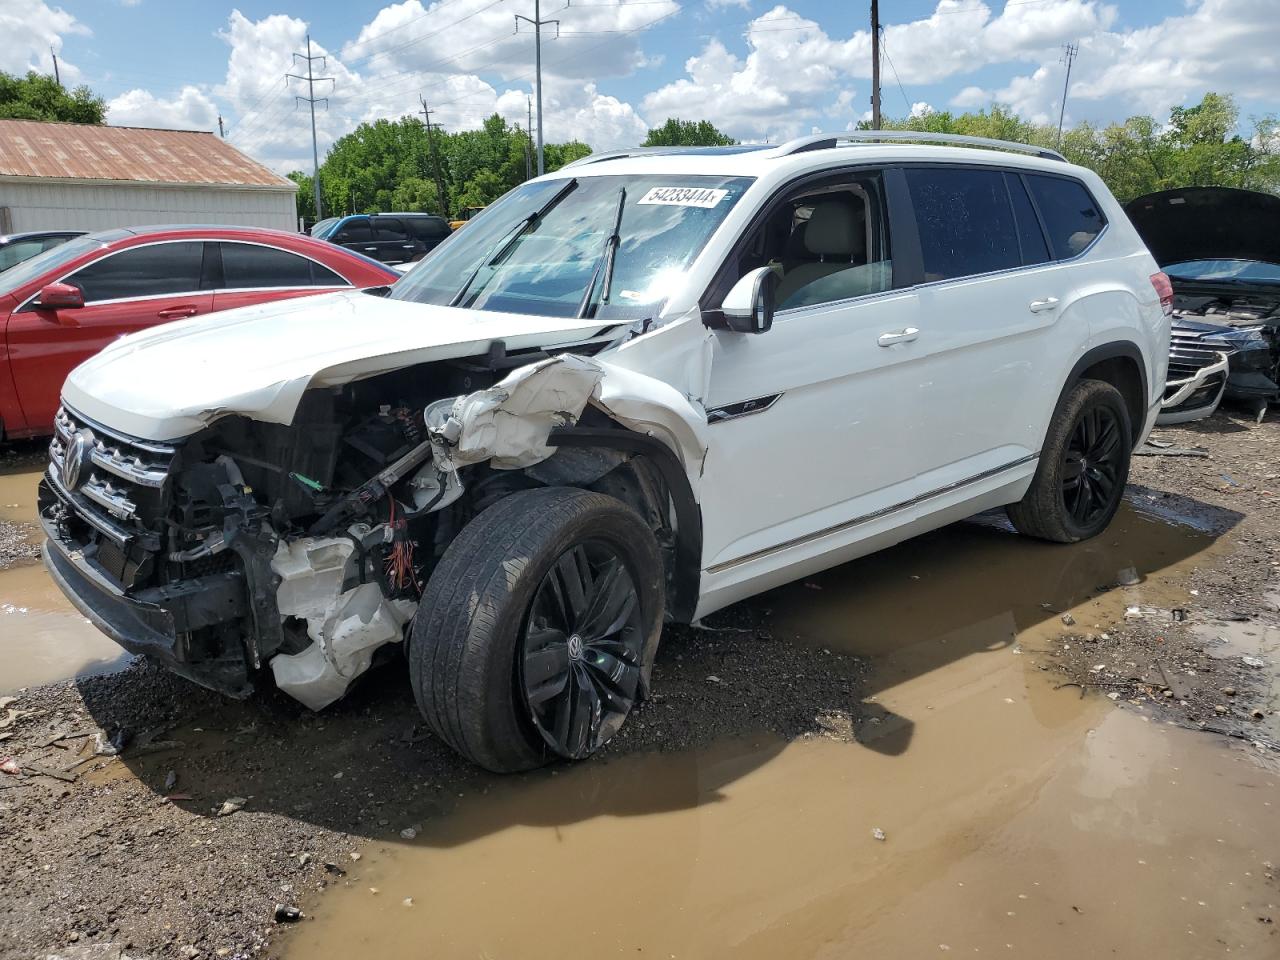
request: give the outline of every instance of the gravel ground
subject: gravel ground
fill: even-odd
[[[276,906],[293,907],[342,875],[358,875],[364,844],[396,837],[406,824],[443,813],[468,793],[487,790],[493,779],[464,764],[423,730],[403,670],[393,663],[367,674],[348,698],[318,716],[274,691],[244,703],[225,700],[142,663],[122,673],[22,691],[11,704],[0,698],[0,759],[12,754],[22,773],[0,778],[0,958],[99,956],[83,951],[106,944],[133,957],[240,957],[262,952],[277,927]],[[1170,441],[1209,450],[1210,458],[1141,457],[1133,465],[1136,501],[1223,527],[1224,510],[1237,513],[1218,558],[1194,572],[1197,601],[1185,623],[1147,618],[1117,625],[1092,639],[1067,632],[1055,657],[1068,682],[1165,713],[1180,722],[1258,739],[1276,705],[1272,674],[1214,654],[1202,631],[1224,616],[1235,631],[1280,622],[1273,599],[1280,586],[1276,534],[1280,521],[1280,427],[1219,417],[1206,424],[1157,432]],[[864,661],[773,639],[761,625],[762,607],[742,604],[713,619],[713,629],[669,629],[655,669],[655,698],[641,707],[597,763],[638,751],[679,750],[751,729],[772,731],[787,739],[817,735],[846,738],[870,708],[860,703],[869,673]],[[1101,660],[1134,667],[1100,675],[1091,669]],[[1266,722],[1253,720],[1252,710],[1265,710]]]
[[[0,518],[0,568],[16,563],[36,558],[39,554],[38,545],[33,536],[30,528],[23,524],[11,522]],[[24,442],[20,444],[11,444],[6,447],[0,447],[0,474],[14,472],[39,466],[46,458],[47,443]],[[0,510],[7,505],[0,501]]]
[[[1280,544],[1280,421],[1258,423],[1221,411],[1208,421],[1153,432],[1157,442],[1173,442],[1173,449],[1205,451],[1209,457],[1155,455],[1135,457],[1130,478],[1132,501],[1161,515],[1186,518],[1225,538],[1228,548],[1214,562],[1196,567],[1190,578],[1191,596],[1184,606],[1173,609],[1130,608],[1124,620],[1103,631],[1067,630],[1052,654],[1071,682],[1108,694],[1113,700],[1151,710],[1178,724],[1223,733],[1280,750]],[[1117,585],[1098,585],[1101,591]]]

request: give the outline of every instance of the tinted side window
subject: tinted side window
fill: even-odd
[[[375,222],[374,238],[379,241],[403,241],[409,239],[403,223],[399,218],[378,217]]]
[[[1106,222],[1097,204],[1083,185],[1077,181],[1058,177],[1035,175],[1026,175],[1045,226],[1056,259],[1067,259],[1075,256],[1088,247],[1101,231]]]
[[[306,258],[288,252],[266,247],[236,243],[221,243],[224,288],[233,289],[310,286],[345,286],[345,281],[330,270]]]
[[[340,243],[367,242],[372,241],[373,235],[368,219],[347,221],[331,238],[331,242]]]
[[[1005,177],[1013,207],[1023,263],[1029,265],[1047,262],[1051,259],[1044,235],[1021,176],[1006,172]]]
[[[0,272],[47,249],[38,238],[13,242],[0,249]]]
[[[905,172],[919,232],[925,280],[933,281],[986,273],[1021,266],[1021,255],[1012,210],[1001,171],[958,168],[908,168]]]
[[[449,235],[450,231],[447,222],[440,218],[433,217],[406,218],[405,223],[409,231],[410,235],[425,242],[432,242],[440,240]]]
[[[193,292],[201,290],[201,269],[204,244],[198,240],[156,244],[124,251],[90,264],[68,278],[68,282],[81,288],[87,302]]]

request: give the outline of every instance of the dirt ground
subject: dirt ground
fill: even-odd
[[[1157,431],[1156,438],[1209,456],[1145,456],[1134,459],[1130,505],[1101,545],[1066,554],[1010,536],[997,519],[960,525],[726,610],[703,629],[668,629],[654,673],[655,694],[586,772],[565,769],[558,781],[589,784],[568,800],[555,792],[556,771],[506,779],[479,774],[433,739],[419,721],[403,670],[393,662],[367,675],[347,699],[318,715],[273,692],[248,702],[230,702],[139,662],[120,672],[10,691],[0,670],[0,759],[11,756],[18,772],[0,777],[0,958],[100,956],[245,957],[257,954],[320,956],[316,938],[333,938],[324,924],[293,924],[295,907],[311,918],[378,883],[394,888],[380,859],[389,845],[451,822],[470,839],[539,816],[559,834],[561,817],[648,812],[636,798],[683,758],[713,756],[716,775],[749,784],[790,769],[780,759],[794,744],[861,744],[873,764],[908,751],[913,729],[931,722],[924,712],[911,716],[889,694],[901,680],[934,684],[921,711],[943,710],[956,689],[976,683],[982,657],[994,652],[1047,681],[1031,707],[1047,730],[1060,710],[1112,738],[1103,716],[1128,712],[1211,732],[1193,739],[1236,744],[1236,760],[1280,752],[1276,662],[1280,657],[1280,426],[1218,415],[1207,423]],[[1259,850],[1248,840],[1250,899],[1228,934],[1244,956],[1280,956],[1274,848]],[[0,566],[22,561],[32,550],[19,524],[0,521]],[[38,452],[25,450],[0,457],[0,471],[13,477],[38,466]],[[1212,805],[1218,775],[1204,777],[1202,804]],[[746,733],[751,750],[721,753]],[[881,944],[897,944],[901,931],[881,931]],[[0,632],[21,629],[21,620],[0,619]],[[895,651],[889,676],[877,657]],[[972,560],[963,580],[942,581]],[[621,797],[610,773],[635,794]],[[434,955],[477,955],[460,947]]]

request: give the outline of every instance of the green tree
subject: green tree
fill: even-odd
[[[723,133],[707,120],[685,121],[676,118],[669,118],[660,126],[649,130],[641,146],[724,146],[737,144],[737,140]]]
[[[299,186],[296,196],[296,206],[297,216],[303,218],[309,223],[315,220],[315,209],[312,176],[300,171],[292,171],[285,176]]]
[[[66,122],[90,124],[101,124],[105,122],[106,109],[104,99],[95,95],[87,86],[80,86],[68,91],[51,77],[31,71],[24,77],[0,72],[0,118]]]
[[[466,207],[487,205],[524,180],[533,155],[525,130],[493,114],[478,129],[453,132],[435,131],[429,136],[423,121],[410,117],[363,124],[333,144],[320,169],[326,213],[367,213],[391,210],[432,212],[447,216],[459,214]],[[545,169],[552,170],[592,152],[584,142],[572,141],[544,145]],[[299,185],[299,212],[311,217],[312,202],[302,197],[302,190],[310,191],[310,178],[301,173],[291,176]],[[437,164],[447,200],[442,211],[436,181]]]

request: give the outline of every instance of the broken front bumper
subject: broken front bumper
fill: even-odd
[[[245,697],[252,691],[247,663],[242,655],[202,660],[194,658],[186,640],[192,629],[246,615],[248,604],[244,577],[238,571],[197,578],[128,594],[93,566],[74,542],[64,541],[52,520],[42,515],[41,522],[47,539],[42,550],[46,570],[75,607],[99,629],[130,653],[145,656],[199,685],[236,697]]]
[[[1161,425],[1169,425],[1188,422],[1208,417],[1217,409],[1225,390],[1230,357],[1229,353],[1219,351],[1214,361],[1198,369],[1190,376],[1177,380],[1168,380],[1157,423]]]

